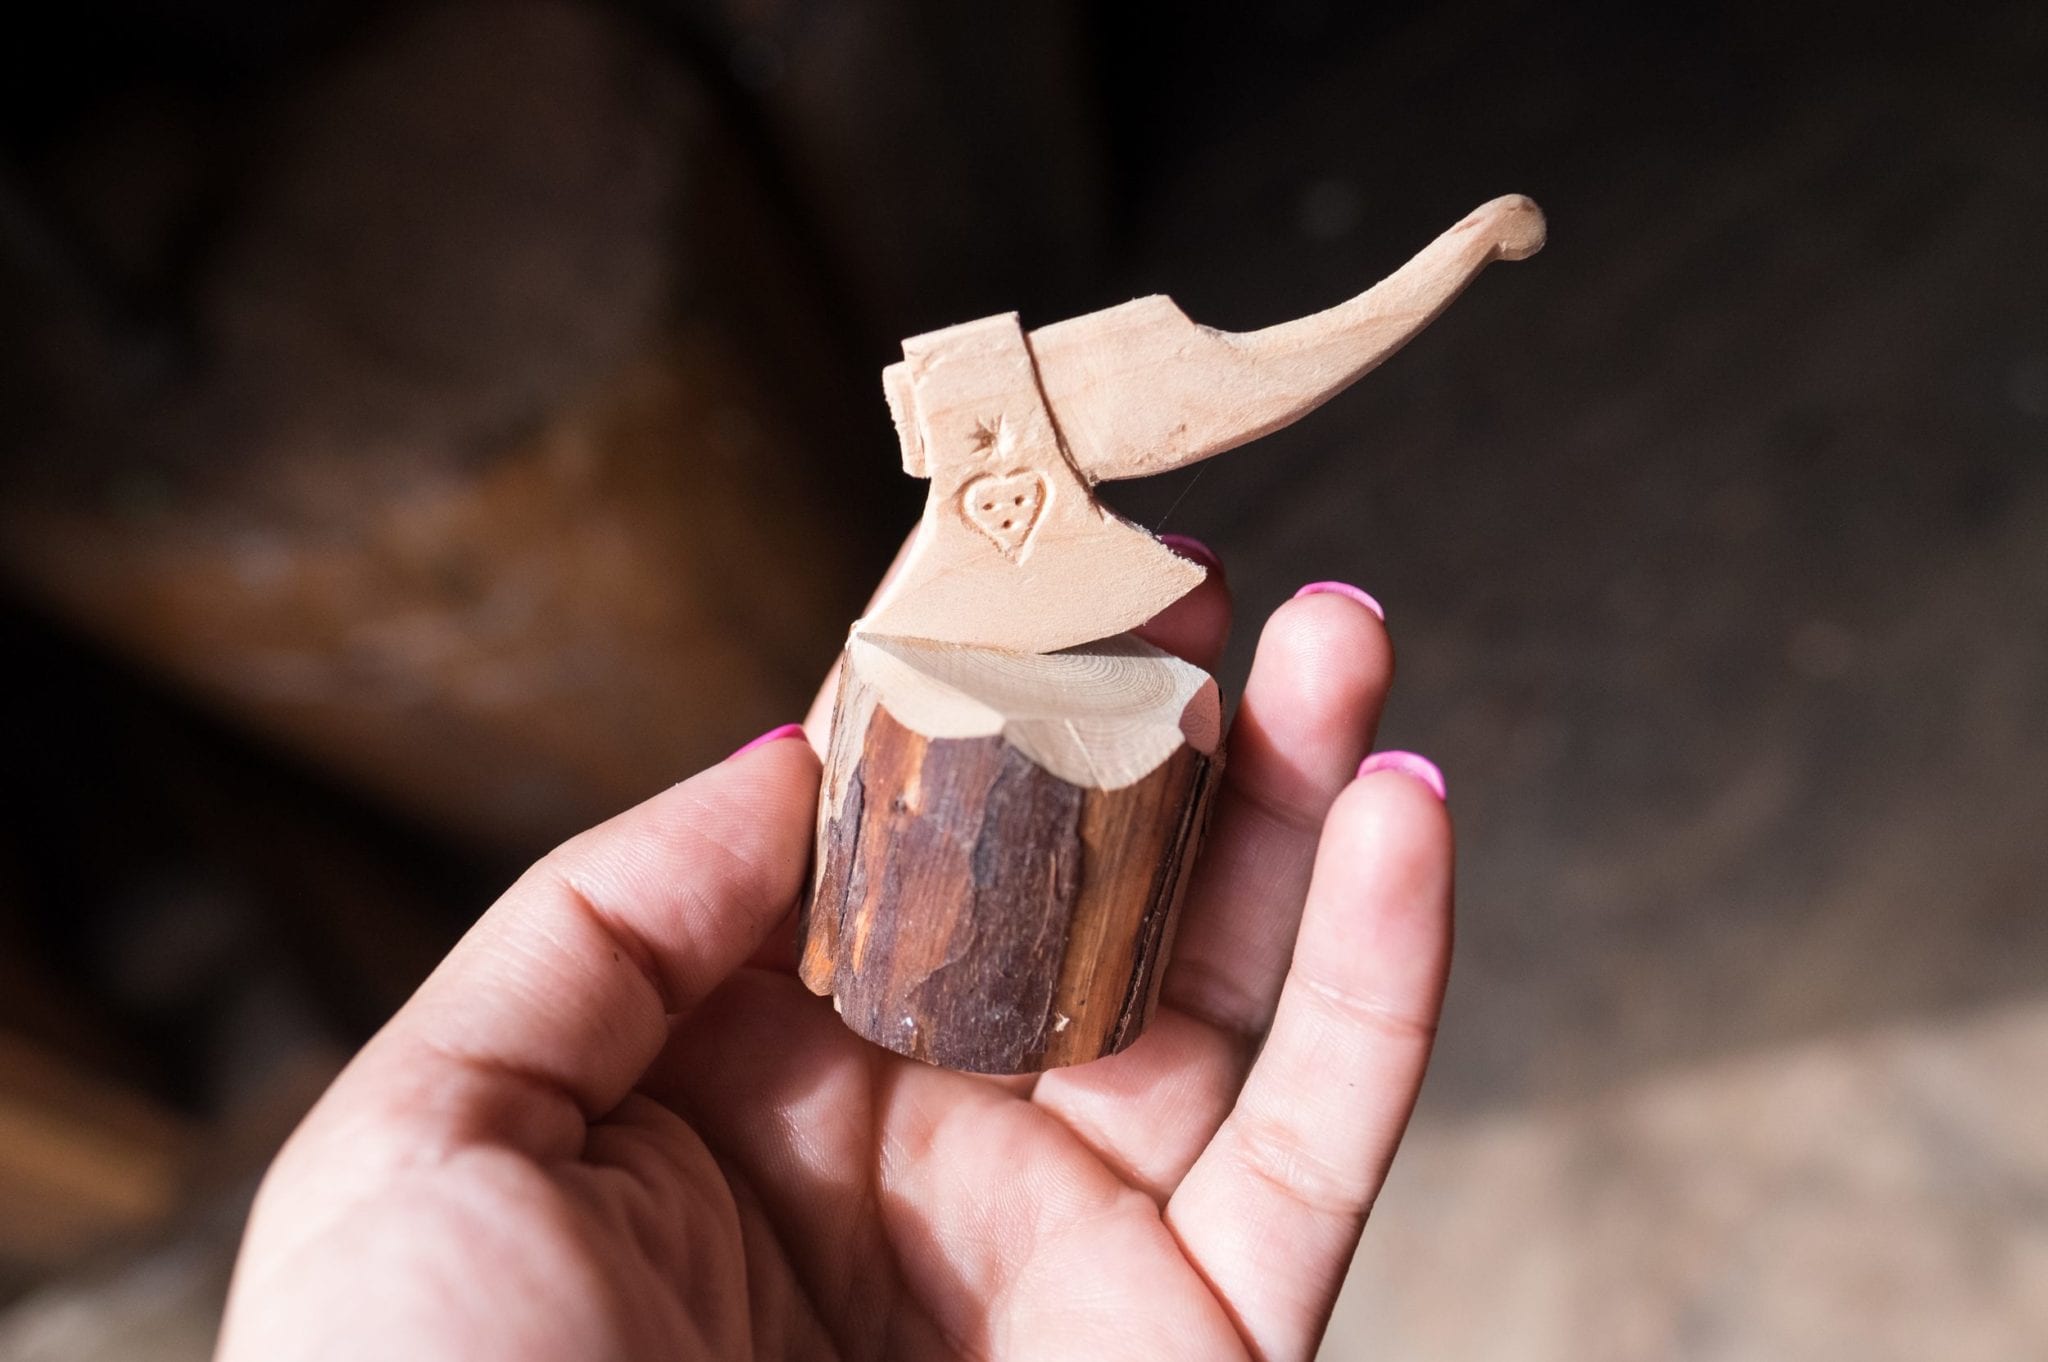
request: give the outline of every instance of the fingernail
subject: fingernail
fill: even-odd
[[[1356,773],[1361,777],[1371,773],[1387,770],[1395,771],[1413,778],[1428,787],[1440,801],[1447,800],[1446,781],[1439,767],[1427,758],[1412,752],[1395,750],[1374,753],[1363,761]]]
[[[1222,567],[1221,559],[1214,550],[1201,540],[1183,534],[1167,533],[1157,536],[1160,541],[1181,556],[1192,560],[1213,571],[1220,571]]]
[[[772,742],[805,735],[803,725],[796,723],[789,723],[773,729],[745,744],[731,755],[727,760],[735,758]]]
[[[1384,609],[1374,597],[1358,587],[1338,581],[1324,581],[1307,584],[1295,593],[1295,599],[1317,594],[1330,593],[1342,595],[1359,603],[1384,622],[1386,617]]]

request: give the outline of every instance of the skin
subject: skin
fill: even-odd
[[[794,979],[791,911],[805,872],[820,767],[804,741],[776,741],[730,759],[563,845],[516,882],[337,1080],[278,1156],[260,1191],[234,1276],[220,1356],[233,1361],[314,1358],[1310,1358],[1421,1084],[1450,956],[1452,836],[1445,808],[1421,782],[1393,770],[1358,777],[1392,674],[1389,640],[1372,611],[1335,593],[1283,604],[1267,623],[1230,743],[1228,774],[1154,1022],[1124,1055],[1031,1079],[994,1079],[930,1069],[861,1042]],[[1219,651],[1230,611],[1220,572],[1147,629],[1154,641],[1204,664]]]

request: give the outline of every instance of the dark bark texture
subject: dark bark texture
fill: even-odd
[[[875,706],[838,808],[821,811],[813,886],[801,922],[803,980],[813,991],[832,996],[847,1026],[896,1052],[945,1067],[985,1073],[1025,1073],[1080,1063],[1119,1051],[1137,1038],[1152,1008],[1219,762],[1185,746],[1138,783],[1110,791],[1075,786],[1044,770],[1000,737],[927,740]]]

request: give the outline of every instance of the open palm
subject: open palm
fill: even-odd
[[[719,765],[566,844],[521,878],[337,1081],[284,1150],[261,1191],[231,1290],[223,1358],[442,1358],[1296,1358],[1311,1355],[1420,1083],[1449,955],[1450,831],[1441,803],[1397,771],[1358,777],[1392,670],[1386,635],[1371,610],[1328,591],[1290,601],[1269,620],[1230,744],[1230,767],[1154,1021],[1124,1055],[1029,1080],[965,1076],[907,1061],[859,1040],[793,978],[789,914],[804,876],[819,770],[804,742],[773,741]],[[1221,645],[1229,603],[1215,577],[1151,627],[1155,641],[1206,663]]]

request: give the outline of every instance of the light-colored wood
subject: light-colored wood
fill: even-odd
[[[1017,316],[1010,313],[906,340],[909,405],[896,415],[915,427],[932,482],[917,543],[859,630],[1032,653],[1044,653],[1110,636],[1141,623],[1201,582],[1205,571],[1100,505],[1064,452]]]
[[[1511,194],[1481,206],[1387,278],[1363,293],[1321,313],[1249,333],[1224,333],[1191,322],[1169,298],[1157,295],[1039,329],[1029,337],[1047,397],[1071,459],[1092,482],[1140,477],[1176,469],[1256,440],[1303,417],[1386,360],[1434,320],[1488,263],[1528,258],[1544,244],[1545,220],[1531,199]]]
[[[1057,778],[1092,789],[1115,790],[1140,780],[1184,744],[1207,756],[1215,753],[1221,738],[1221,705],[1216,682],[1199,668],[1127,634],[1053,654],[1022,654],[858,634],[849,641],[846,665],[865,678],[856,698],[848,700],[835,725],[834,747],[867,724],[862,707],[882,703],[909,729],[933,740],[999,736]],[[843,800],[844,790],[828,769],[825,804],[835,806]],[[836,751],[828,765],[835,769],[850,765]]]
[[[1095,482],[1165,472],[1213,456],[1286,426],[1370,371],[1430,323],[1489,262],[1531,256],[1545,240],[1544,219],[1532,200],[1513,194],[1483,205],[1381,283],[1336,308],[1256,332],[1232,334],[1196,325],[1163,295],[1146,298],[1025,333],[1013,313],[906,340],[905,359],[883,375],[907,470],[931,481],[918,544],[859,629],[1023,652],[1049,652],[1133,629],[1198,584],[1203,572],[1094,500]]]

